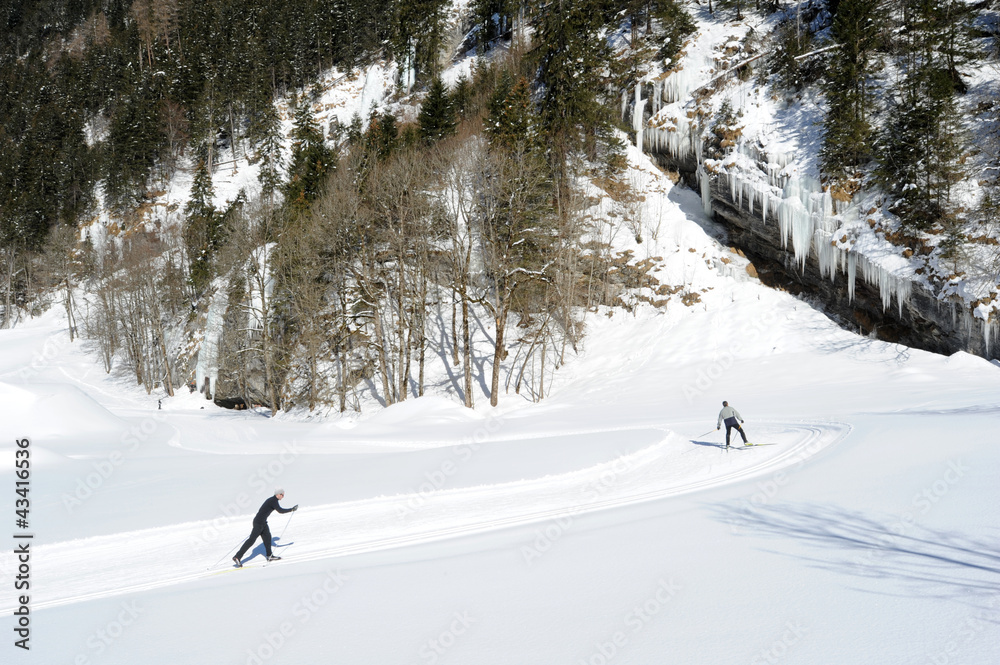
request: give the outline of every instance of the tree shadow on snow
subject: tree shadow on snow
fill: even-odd
[[[879,517],[834,506],[817,504],[754,505],[745,501],[740,505],[717,506],[716,512],[720,520],[730,524],[736,534],[762,534],[767,536],[797,539],[812,547],[816,553],[803,559],[820,568],[865,579],[889,580],[899,583],[900,589],[896,595],[930,597],[960,601],[979,608],[988,608],[987,619],[1000,625],[1000,538],[995,534],[991,538],[928,528],[896,516]],[[892,593],[862,584],[862,590],[880,593]],[[802,559],[800,553],[780,553]]]

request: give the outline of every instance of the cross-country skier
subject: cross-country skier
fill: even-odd
[[[272,512],[287,513],[298,510],[297,504],[291,508],[283,508],[278,504],[284,495],[284,489],[275,489],[274,495],[265,501],[254,518],[250,536],[243,544],[233,558],[234,563],[237,568],[242,567],[241,557],[251,548],[258,537],[262,539],[268,561],[274,561],[282,558],[272,554],[272,537],[266,520]]]
[[[723,407],[718,416],[717,431],[721,428],[722,424],[726,424],[726,447],[729,448],[730,434],[731,430],[735,428],[740,434],[743,440],[744,444],[748,444],[747,436],[739,423],[744,422],[742,417],[734,407],[729,406],[727,401],[722,401]]]

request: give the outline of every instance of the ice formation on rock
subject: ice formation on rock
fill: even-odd
[[[687,58],[684,67],[674,71],[664,79],[662,86],[662,98],[668,104],[685,101],[698,88],[706,81],[705,71],[710,71],[716,64],[715,59],[709,55],[702,55],[698,57]]]
[[[895,296],[900,314],[911,293],[911,279],[862,253],[836,245],[835,235],[857,215],[854,210],[846,209],[838,212],[830,195],[815,178],[790,173],[779,163],[767,161],[767,169],[748,168],[745,162],[731,165],[721,176],[728,181],[730,199],[737,208],[753,214],[755,206],[765,224],[769,215],[777,216],[782,244],[786,248],[790,245],[797,264],[803,271],[811,253],[815,252],[821,275],[834,281],[838,271],[846,273],[849,298],[853,301],[859,265],[864,282],[879,288],[883,309],[887,309]],[[783,187],[777,186],[784,179]]]
[[[706,164],[702,154],[702,134],[701,115],[694,110],[691,97],[698,89],[724,76],[727,65],[703,54],[684,57],[684,66],[647,83],[649,107],[652,116],[648,123],[643,121],[646,100],[641,100],[641,83],[636,86],[632,120],[638,146],[650,152],[666,153],[681,163],[694,157],[695,173],[706,215],[712,215],[712,179],[716,181],[718,193],[727,191],[734,207],[761,219],[764,224],[777,219],[782,247],[790,247],[799,268],[804,271],[810,254],[815,253],[821,276],[835,282],[838,271],[846,275],[849,300],[854,301],[858,276],[871,286],[878,288],[884,310],[890,308],[894,296],[900,317],[913,292],[913,266],[901,256],[900,250],[859,222],[856,210],[844,204],[837,204],[819,181],[802,173],[794,146],[770,145],[755,136],[743,135],[725,158]],[[987,354],[1000,325],[991,306],[981,306],[971,313],[968,307],[957,306],[967,318],[970,334],[975,320],[980,321]],[[622,92],[622,119],[627,109],[627,92]]]
[[[636,133],[636,147],[642,151],[643,146],[643,133],[645,100],[641,99],[641,91],[642,87],[641,83],[637,83],[635,89],[635,100],[633,110],[633,128]]]
[[[200,390],[204,388],[206,378],[208,378],[210,394],[215,395],[219,366],[219,346],[222,334],[224,317],[228,303],[228,293],[224,287],[217,289],[210,302],[206,319],[204,335],[198,350],[198,357],[195,373],[196,386]]]

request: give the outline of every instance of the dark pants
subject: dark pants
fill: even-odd
[[[251,548],[258,537],[262,539],[267,557],[272,556],[272,537],[267,522],[259,523],[254,521],[252,531],[249,537],[243,544],[235,556],[241,560],[243,555]]]
[[[740,434],[744,443],[747,443],[747,438],[744,431],[735,417],[730,417],[725,419],[724,423],[726,426],[726,445],[729,446],[730,436],[731,429],[736,429]]]

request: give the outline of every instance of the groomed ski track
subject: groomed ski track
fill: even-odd
[[[285,537],[276,542],[275,553],[286,557],[278,566],[403,547],[526,524],[542,522],[695,492],[798,466],[848,435],[852,426],[837,422],[755,422],[754,435],[776,444],[753,455],[731,455],[714,444],[684,438],[666,429],[662,441],[608,462],[572,472],[498,484],[372,498],[303,508],[296,512]],[[192,522],[39,546],[33,552],[37,572],[33,602],[36,610],[190,582],[228,571],[232,554],[248,533],[251,515],[208,521]],[[281,534],[289,518],[275,513],[270,520],[273,536]],[[6,552],[0,566],[9,570],[14,563],[12,555]],[[251,562],[262,561],[262,546],[257,542]],[[256,565],[241,574],[265,574]],[[681,463],[684,455],[697,458],[697,464]],[[0,611],[11,612],[13,605],[4,605]]]

